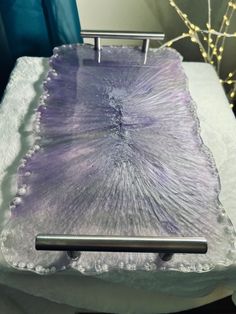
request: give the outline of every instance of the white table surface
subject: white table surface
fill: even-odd
[[[74,308],[81,308],[106,312],[125,313],[166,313],[179,311],[208,303],[233,293],[236,288],[236,265],[226,266],[222,265],[210,272],[201,274],[174,272],[158,274],[156,280],[160,283],[155,292],[139,287],[132,276],[129,286],[107,282],[101,279],[86,277],[70,271],[48,276],[42,276],[32,273],[12,269],[5,262],[0,251],[0,313],[42,313],[42,307],[52,309],[51,313],[60,313],[55,302],[64,304],[63,310],[65,314],[74,313]],[[15,193],[16,189],[15,174],[19,161],[24,155],[33,139],[30,134],[34,110],[41,92],[41,83],[47,71],[47,59],[27,57],[19,59],[13,72],[0,107],[0,219],[1,228],[10,213],[7,205]],[[232,192],[236,182],[236,125],[234,116],[230,108],[218,78],[212,66],[202,63],[189,63],[183,62],[183,66],[189,80],[189,86],[191,94],[196,103],[204,142],[211,150],[214,156],[220,176],[222,189],[220,199],[232,222],[236,227],[236,194]],[[33,312],[31,307],[37,305]]]

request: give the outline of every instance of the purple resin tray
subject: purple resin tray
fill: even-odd
[[[36,115],[36,138],[35,143],[26,156],[18,170],[18,192],[11,205],[11,216],[2,233],[2,250],[6,261],[14,267],[35,271],[42,274],[70,268],[76,269],[83,273],[95,275],[109,271],[123,270],[140,270],[147,271],[170,270],[203,272],[211,269],[220,264],[228,265],[232,263],[235,236],[233,227],[219,201],[220,184],[218,175],[212,155],[202,141],[194,104],[189,92],[186,78],[181,64],[182,58],[177,52],[171,49],[160,49],[148,52],[147,62],[143,64],[144,56],[139,49],[115,47],[103,47],[101,54],[101,63],[97,62],[98,55],[91,46],[70,45],[56,48],[50,62],[51,67],[44,85],[44,93]],[[39,233],[74,234],[88,235],[167,236],[205,236],[210,246],[207,255],[176,254],[169,262],[162,262],[157,254],[149,253],[112,253],[82,252],[78,260],[72,261],[65,252],[39,252],[34,249],[35,236]]]

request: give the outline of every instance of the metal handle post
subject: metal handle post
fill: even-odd
[[[101,49],[100,38],[121,39],[126,39],[143,40],[143,43],[142,50],[145,54],[148,50],[150,40],[164,40],[165,35],[163,33],[157,32],[139,32],[121,31],[117,31],[95,30],[81,30],[81,36],[84,38],[94,38],[95,42],[95,50],[99,50]]]

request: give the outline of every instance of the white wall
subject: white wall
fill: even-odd
[[[155,2],[155,0],[82,0],[77,0],[77,3],[79,11],[81,26],[82,29],[114,30],[155,31],[162,31],[158,21],[157,17],[153,11],[150,3]],[[107,41],[103,40],[103,43],[118,44],[124,43],[124,40],[109,40]],[[137,42],[131,41],[125,41],[129,44],[137,44]]]
[[[164,32],[166,36],[166,40],[173,38],[187,31],[186,27],[175,11],[170,5],[168,0],[77,0],[82,29],[124,30],[155,31],[160,31]],[[183,11],[187,13],[192,22],[206,29],[207,15],[207,0],[177,0],[178,4]],[[222,77],[225,77],[226,73],[232,72],[236,67],[236,60],[234,56],[236,49],[236,40],[231,39],[226,41],[226,45],[222,62],[221,73]],[[203,61],[197,45],[193,43],[188,39],[177,42],[174,46],[184,57],[188,61]],[[228,0],[216,0],[211,1],[212,7],[212,21],[215,29],[219,29],[224,14],[227,6]],[[229,31],[233,33],[236,29],[236,15],[234,15]],[[109,40],[108,44],[125,44],[124,40]],[[132,41],[128,41],[128,45],[133,44],[137,45],[137,42]],[[157,46],[156,42],[152,42],[150,46]],[[102,43],[108,43],[104,39]]]

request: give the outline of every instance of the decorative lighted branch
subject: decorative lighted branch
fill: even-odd
[[[208,12],[208,20],[206,24],[206,29],[200,29],[200,27],[194,24],[190,21],[188,17],[177,5],[174,0],[169,0],[171,6],[174,8],[181,19],[185,24],[189,32],[184,33],[176,38],[172,39],[165,43],[162,47],[167,46],[171,46],[175,42],[180,40],[184,38],[190,38],[191,41],[197,44],[203,58],[205,62],[209,63],[215,66],[215,67],[219,75],[224,51],[225,43],[226,38],[236,38],[236,33],[228,33],[229,26],[233,16],[234,16],[236,9],[236,0],[228,1],[226,11],[222,18],[221,25],[219,31],[212,28],[211,15],[211,0],[207,0]],[[230,90],[228,96],[231,108],[233,108],[233,101],[236,100],[236,70],[229,73],[225,79],[220,79],[220,83],[230,85]]]

